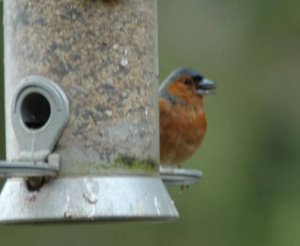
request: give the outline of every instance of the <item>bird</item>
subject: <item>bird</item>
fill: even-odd
[[[188,68],[179,68],[171,73],[162,83],[159,89],[159,108],[160,140],[160,164],[164,165],[181,167],[182,162],[191,157],[199,147],[206,133],[207,125],[203,101],[205,96],[213,94],[216,88],[214,82],[206,78],[196,71]]]

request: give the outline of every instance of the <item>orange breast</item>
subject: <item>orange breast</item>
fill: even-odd
[[[166,99],[161,99],[160,102],[160,159],[162,164],[170,164],[179,165],[183,161],[191,156],[199,146],[201,143],[206,131],[207,125],[205,117],[203,105],[201,103],[196,106],[177,104],[172,105]]]

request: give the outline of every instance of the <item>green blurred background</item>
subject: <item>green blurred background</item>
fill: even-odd
[[[205,175],[201,183],[191,187],[182,194],[176,189],[170,190],[181,216],[180,220],[170,223],[139,223],[44,226],[0,226],[0,245],[60,245],[192,245],[219,246],[248,245],[295,246],[300,244],[300,154],[298,147],[300,143],[300,99],[299,95],[300,87],[300,1],[288,0],[219,1],[215,0],[159,0],[159,47],[161,80],[174,68],[184,66],[194,68],[218,83],[218,95],[207,98],[206,105],[209,128],[203,145],[194,157],[186,162],[186,167],[202,169]],[[4,159],[3,80],[1,78],[0,95],[0,158]]]

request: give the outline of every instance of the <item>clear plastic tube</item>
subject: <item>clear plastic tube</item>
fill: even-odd
[[[62,87],[70,100],[70,120],[54,151],[60,154],[62,162],[60,175],[64,175],[151,174],[157,173],[159,156],[158,113],[158,68],[157,45],[157,0],[103,1],[90,1],[68,0],[51,1],[45,0],[9,0],[4,2],[5,50],[5,86],[7,159],[17,159],[19,152],[17,141],[12,128],[10,107],[13,94],[17,85],[23,78],[33,75],[41,75],[54,81]]]

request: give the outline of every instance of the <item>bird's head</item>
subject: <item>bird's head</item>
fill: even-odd
[[[159,92],[161,97],[170,99],[174,101],[190,103],[194,103],[194,101],[201,100],[203,96],[212,94],[215,88],[215,83],[212,81],[204,77],[199,73],[193,70],[185,68],[180,68],[171,73],[164,81],[161,85]]]

